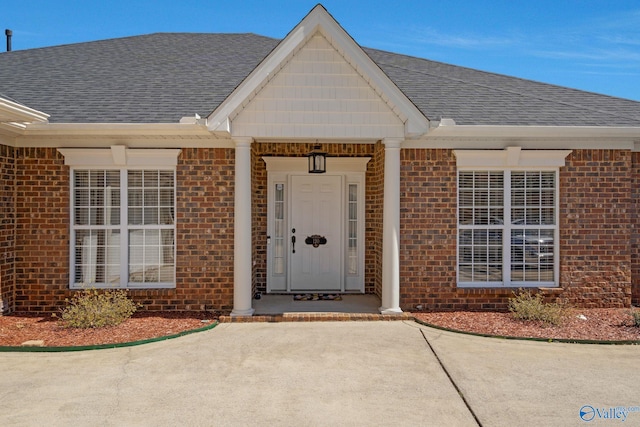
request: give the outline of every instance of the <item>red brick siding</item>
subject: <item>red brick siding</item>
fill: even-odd
[[[632,167],[630,175],[631,179],[631,201],[630,210],[631,232],[631,242],[630,247],[631,252],[632,298],[633,305],[640,305],[640,153],[633,152],[632,155]]]
[[[136,291],[136,295],[144,296],[147,308],[151,310],[218,310],[228,313],[233,307],[234,217],[235,155],[234,149],[183,149],[179,159],[176,173],[177,177],[176,271],[177,289],[149,291]]]
[[[267,176],[266,165],[260,157],[265,154],[264,144],[254,143],[252,146],[252,238],[252,261],[253,265],[252,274],[252,279],[253,293],[258,292],[266,293],[267,271],[267,249],[266,245],[267,227]]]
[[[567,160],[567,166],[560,169],[560,289],[545,292],[578,307],[621,307],[630,305],[631,289],[631,253],[630,249],[631,219],[630,211],[631,193],[631,153],[626,151],[596,150],[577,150]],[[477,310],[506,308],[512,289],[465,289],[456,287],[456,197],[456,162],[450,150],[401,150],[401,308],[410,310],[421,304],[426,309],[445,310],[462,309]]]
[[[631,244],[632,226],[631,203],[632,173],[631,152],[608,150],[576,150],[567,158],[566,166],[560,170],[560,225],[561,285],[564,290],[562,298],[572,304],[588,307],[620,307],[629,306],[631,299]]]
[[[620,307],[631,304],[631,275],[637,300],[639,274],[637,220],[639,155],[624,151],[596,150],[578,150],[571,155],[560,172],[560,241],[561,287],[548,293],[578,306]],[[11,301],[17,311],[52,311],[69,296],[69,169],[56,149],[0,147],[0,186],[3,190],[2,220],[0,230],[0,254],[3,262],[0,274],[2,298]],[[177,218],[176,233],[177,255],[177,289],[132,291],[132,296],[150,310],[230,310],[233,305],[233,263],[234,149],[183,149],[177,165]],[[456,163],[451,150],[402,149],[401,157],[401,307],[406,310],[421,305],[426,309],[504,309],[512,289],[464,289],[456,287]],[[384,148],[380,143],[373,145],[326,144],[325,148],[334,156],[371,156],[366,177],[366,234],[365,291],[380,294],[381,287]],[[259,291],[266,288],[266,171],[261,155],[303,156],[312,148],[311,144],[254,143],[252,150],[253,167],[252,174],[254,285]]]
[[[233,255],[234,149],[184,149],[179,159],[176,173],[177,179],[176,271],[177,289],[133,290],[130,295],[148,310],[220,310],[224,312],[231,310],[233,303]],[[19,149],[17,157],[16,177],[17,197],[17,238],[19,250],[16,255],[16,311],[53,311],[72,293],[69,289],[69,168],[63,165],[62,156],[54,149]]]
[[[52,148],[16,148],[16,247],[15,270],[16,279],[15,306],[16,311],[50,311],[55,306],[61,304],[68,295],[69,271],[69,168],[64,166],[62,155]]]
[[[15,210],[15,152],[14,148],[0,144],[0,313],[7,313],[13,310],[15,301],[15,252],[16,248],[15,235],[15,227],[16,223]]]
[[[383,144],[377,143],[374,148],[373,157],[368,166],[366,177],[366,204],[365,208],[366,212],[365,225],[365,293],[373,293],[381,297],[382,293],[382,246],[383,224],[384,180],[384,168],[385,154]]]
[[[400,302],[402,309],[413,309],[420,304],[426,309],[440,309],[469,308],[477,306],[479,302],[476,295],[461,296],[456,286],[456,237],[457,233],[456,214],[457,199],[456,180],[457,171],[455,158],[450,150],[440,150],[402,149],[401,153],[400,222]]]

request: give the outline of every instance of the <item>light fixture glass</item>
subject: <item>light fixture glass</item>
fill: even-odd
[[[326,173],[326,159],[327,153],[323,152],[320,145],[315,145],[312,151],[307,155],[308,159],[308,169],[309,173]]]

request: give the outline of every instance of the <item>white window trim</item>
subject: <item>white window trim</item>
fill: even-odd
[[[126,220],[126,214],[128,207],[127,187],[125,183],[128,170],[169,170],[174,172],[174,207],[177,206],[177,184],[175,176],[178,157],[181,149],[129,149],[123,146],[113,146],[109,149],[83,149],[63,148],[57,149],[65,158],[65,165],[71,166],[70,193],[70,233],[69,258],[70,262],[69,277],[69,283],[70,289],[82,289],[89,285],[75,282],[75,238],[76,228],[74,224],[75,195],[74,186],[74,176],[75,170],[121,170],[121,198],[120,202],[121,216],[120,226],[121,234],[120,246],[127,249],[121,251],[120,276],[121,280],[118,284],[98,283],[90,283],[90,287],[109,289],[152,289],[175,288],[177,282],[129,282],[128,256],[129,252],[128,231],[130,227]],[[175,240],[176,224],[175,216],[173,226],[162,225],[150,227],[140,226],[136,228],[173,229]],[[177,254],[177,245],[174,239],[174,261]],[[102,230],[104,226],[99,226],[95,228]],[[174,263],[174,279],[176,265]]]
[[[554,282],[526,282],[510,280],[511,264],[511,226],[503,227],[503,282],[461,282],[459,276],[460,272],[459,263],[459,239],[456,240],[456,278],[457,286],[461,288],[496,288],[559,287],[559,261],[560,257],[559,242],[559,201],[560,197],[559,168],[565,165],[565,159],[573,150],[523,150],[519,147],[508,147],[504,150],[453,150],[457,163],[456,179],[457,185],[457,201],[459,197],[459,172],[470,171],[504,171],[504,224],[510,224],[511,208],[511,171],[535,171],[546,172],[551,171],[555,173],[555,226],[538,226],[537,229],[554,229]],[[460,228],[459,219],[459,209],[456,205],[456,224],[458,237]],[[465,229],[486,229],[486,226],[466,226]]]
[[[125,146],[119,145],[115,145],[107,149],[63,148],[57,150],[65,157],[65,165],[81,169],[119,168],[123,167],[136,168],[151,168],[156,169],[176,167],[178,157],[181,151],[180,149],[130,149]]]

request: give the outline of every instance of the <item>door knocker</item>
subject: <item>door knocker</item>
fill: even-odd
[[[317,248],[321,245],[325,245],[327,243],[327,239],[323,236],[317,235],[318,234],[306,237],[305,242],[306,243],[304,244],[311,245],[315,248]]]

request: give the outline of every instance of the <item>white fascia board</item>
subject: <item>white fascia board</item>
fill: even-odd
[[[205,126],[197,124],[163,123],[154,124],[142,123],[123,123],[119,124],[107,123],[43,123],[41,124],[31,124],[27,126],[24,135],[29,136],[109,136],[151,136],[155,135],[162,136],[193,136],[197,135],[206,136],[212,135]]]
[[[213,131],[224,131],[232,133],[232,129],[230,121],[235,110],[248,100],[280,70],[290,56],[305,43],[307,39],[319,31],[340,50],[348,61],[353,61],[356,70],[362,75],[366,77],[370,84],[380,91],[385,101],[397,107],[402,114],[406,116],[405,123],[405,131],[408,137],[416,137],[424,134],[430,129],[428,120],[355,41],[337,22],[326,10],[322,5],[318,4],[245,79],[222,103],[207,119],[209,129]]]
[[[463,125],[455,125],[451,126],[440,126],[430,130],[429,136],[438,137],[459,137],[463,138],[476,137],[517,138],[629,138],[640,138],[640,127],[615,127],[593,126],[485,126]]]
[[[425,136],[419,140],[407,141],[403,142],[403,148],[438,148],[461,149],[502,149],[512,145],[517,145],[525,149],[595,149],[599,148],[633,150],[635,145],[640,145],[640,127],[610,127],[586,126],[582,127],[560,126],[480,126],[456,125],[454,126],[443,126],[433,129]]]
[[[1,97],[0,98],[0,122],[21,122],[25,123],[38,122],[46,122],[50,116],[45,113],[28,107]]]

